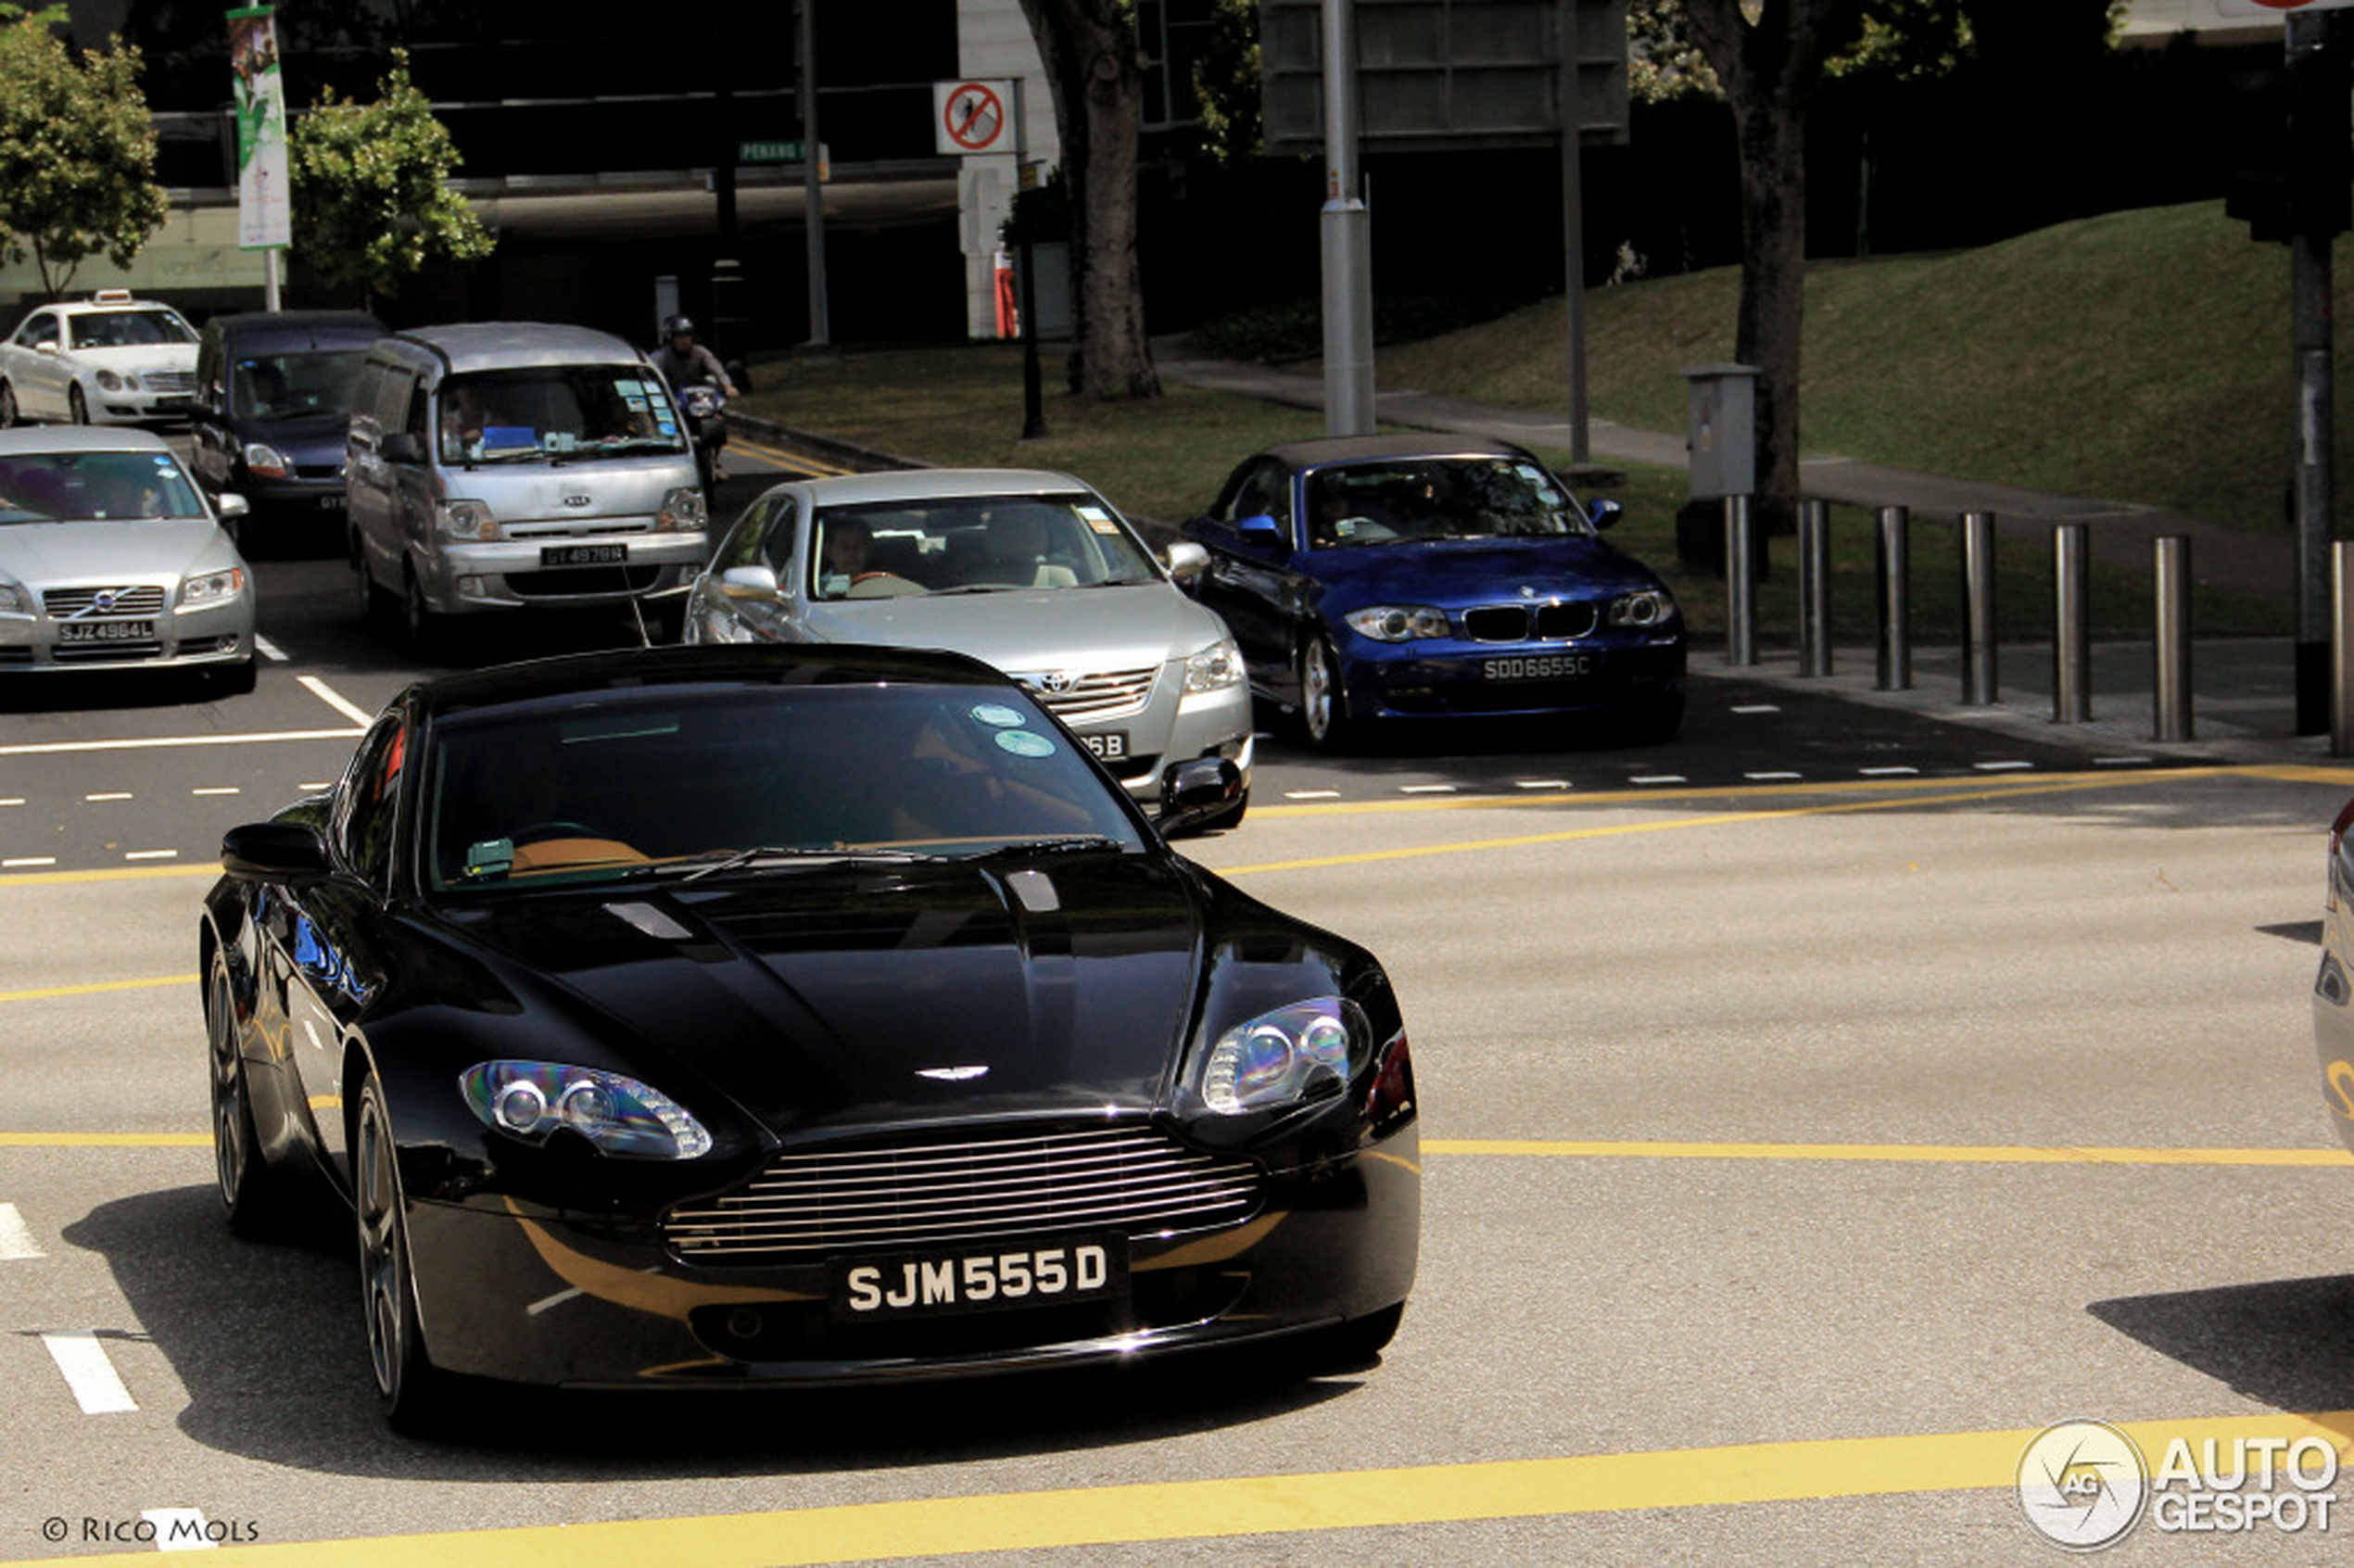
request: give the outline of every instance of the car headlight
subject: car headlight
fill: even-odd
[[[0,613],[30,614],[32,609],[32,601],[30,593],[20,586],[0,581]]]
[[[1420,639],[1445,639],[1450,634],[1447,612],[1434,607],[1408,605],[1380,605],[1351,612],[1344,617],[1348,625],[1363,636],[1386,642],[1400,642]]]
[[[242,569],[232,568],[188,578],[183,586],[179,601],[184,608],[235,597],[244,588],[245,575]]]
[[[537,1144],[564,1128],[584,1136],[600,1153],[621,1157],[676,1160],[691,1159],[708,1152],[714,1140],[691,1114],[649,1085],[621,1075],[582,1067],[527,1060],[496,1060],[477,1064],[461,1076],[460,1088],[473,1112],[487,1125]]]
[[[243,449],[245,465],[251,474],[271,478],[284,478],[292,471],[293,464],[289,459],[266,443],[249,442]]]
[[[1321,997],[1299,1002],[1260,1016],[1227,1031],[1211,1045],[1197,1085],[1201,1101],[1213,1114],[1238,1115],[1340,1092],[1371,1056],[1370,1025],[1357,1005],[1338,997]]]
[[[1189,656],[1186,662],[1184,689],[1187,693],[1205,692],[1228,689],[1240,684],[1244,676],[1243,663],[1236,641],[1228,637]]]
[[[475,500],[457,499],[440,502],[436,508],[437,526],[440,533],[454,539],[476,541],[495,541],[504,537],[503,530],[487,504]]]
[[[655,530],[668,532],[688,532],[700,530],[704,526],[707,514],[704,497],[700,488],[693,487],[677,487],[669,490],[664,496],[657,515]]]
[[[1675,601],[1665,589],[1648,589],[1622,595],[1613,600],[1609,607],[1607,624],[1614,626],[1646,627],[1664,624],[1675,614]]]
[[[125,380],[110,370],[100,370],[95,373],[95,381],[102,390],[114,391],[121,389]]]

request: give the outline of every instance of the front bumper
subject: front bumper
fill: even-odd
[[[1246,682],[1213,690],[1189,693],[1183,690],[1184,663],[1171,660],[1160,672],[1143,710],[1099,718],[1060,714],[1134,801],[1148,806],[1158,803],[1164,770],[1173,764],[1206,757],[1224,757],[1238,764],[1246,791],[1250,786],[1254,757],[1252,698]],[[1060,714],[1056,696],[1033,688],[1033,692]]]
[[[142,670],[245,664],[254,658],[254,603],[248,596],[185,609],[169,609],[137,622],[152,627],[153,636],[70,643],[62,641],[59,622],[46,613],[0,613],[0,672],[50,673],[77,670]]]
[[[699,531],[538,537],[486,543],[445,543],[414,562],[429,605],[438,613],[460,613],[532,606],[562,607],[606,604],[687,589],[702,567],[708,536]],[[542,551],[590,549],[620,546],[626,553],[622,562],[590,564],[551,564]]]
[[[1455,640],[1387,644],[1351,635],[1340,653],[1350,718],[1525,715],[1639,713],[1679,701],[1684,689],[1687,645],[1680,630],[1618,634],[1584,642],[1483,643]]]
[[[1402,1302],[1412,1283],[1419,1223],[1418,1137],[1412,1122],[1351,1156],[1271,1176],[1264,1204],[1252,1218],[1217,1230],[1131,1240],[1131,1293],[1121,1301],[859,1324],[834,1323],[827,1311],[828,1270],[823,1260],[784,1268],[686,1265],[664,1246],[651,1218],[533,1213],[509,1200],[479,1198],[460,1204],[411,1201],[408,1215],[422,1325],[435,1364],[460,1372],[529,1384],[624,1387],[880,1382],[985,1374],[1254,1341],[1327,1327]]]
[[[84,384],[85,407],[94,424],[138,424],[188,420],[194,411],[194,398],[190,392],[120,389],[109,391]]]

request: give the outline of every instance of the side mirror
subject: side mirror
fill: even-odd
[[[1285,547],[1287,543],[1285,529],[1271,515],[1261,513],[1239,519],[1234,525],[1237,537],[1245,545],[1261,549]]]
[[[224,523],[233,522],[248,516],[251,509],[247,499],[240,494],[233,492],[222,492],[215,498],[220,519]]]
[[[270,882],[298,886],[322,880],[330,873],[331,863],[324,839],[311,827],[272,822],[247,825],[230,829],[221,840],[221,863],[226,874],[241,881]]]
[[[1198,758],[1173,765],[1163,772],[1158,826],[1165,836],[1181,837],[1231,808],[1244,794],[1240,766],[1227,758]]]
[[[383,436],[378,446],[379,456],[387,462],[409,463],[421,463],[425,460],[422,445],[413,435],[404,431],[391,433]]]
[[[758,565],[743,565],[726,568],[717,580],[723,596],[732,599],[774,599],[779,597],[781,590],[777,574],[769,567]]]
[[[38,353],[46,356],[55,357],[60,354],[61,350],[58,343],[53,340],[44,340],[35,346]]]
[[[1204,546],[1188,539],[1171,543],[1165,553],[1165,563],[1171,576],[1181,583],[1188,582],[1207,569],[1210,561],[1209,553]]]
[[[1588,521],[1598,531],[1608,529],[1619,521],[1624,512],[1623,505],[1614,499],[1601,499],[1590,502],[1588,509]]]

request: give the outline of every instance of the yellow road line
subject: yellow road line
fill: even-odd
[[[1703,1159],[2014,1164],[2090,1164],[2268,1167],[2336,1167],[2354,1165],[2354,1155],[2343,1149],[2285,1148],[1955,1145],[1447,1139],[1424,1139],[1420,1145],[1424,1156],[1638,1159]]]
[[[200,977],[191,974],[86,983],[12,992],[0,992],[0,1004],[86,995],[118,992],[196,984]]]
[[[1700,1448],[1152,1483],[914,1499],[702,1517],[623,1521],[221,1548],[209,1562],[218,1568],[332,1562],[339,1568],[635,1568],[645,1562],[693,1562],[702,1568],[839,1563],[901,1558],[1266,1536],[1297,1536],[1322,1531],[2016,1487],[2019,1461],[2034,1431],[2022,1429],[1740,1445]],[[2169,1444],[2319,1438],[2343,1451],[2354,1438],[2354,1411],[2122,1423],[2145,1455],[2161,1455]],[[2018,1545],[2011,1555],[2031,1555],[2031,1535],[2010,1497],[1986,1501]],[[102,1562],[153,1562],[153,1549],[142,1552],[56,1559],[40,1568]]]
[[[2033,784],[1977,785],[1952,790],[1953,780],[1937,781],[1951,793],[1841,801],[1819,804],[1609,824],[1548,832],[1308,857],[1223,868],[1218,874],[1232,877],[1283,871],[1323,868],[1494,850],[1524,848],[1593,839],[1930,805],[1977,803],[2012,798],[2111,788],[2118,781],[2106,776],[2073,775]],[[2231,770],[2183,770],[2158,777],[2213,777]]]
[[[816,477],[842,474],[851,471],[840,466],[764,444],[743,439],[730,433],[729,446],[759,456],[793,473]]]

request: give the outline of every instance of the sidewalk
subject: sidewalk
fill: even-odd
[[[1794,654],[1766,651],[1758,666],[1728,666],[1721,649],[1695,649],[1692,672],[1702,682],[1718,676],[1797,684],[1859,701],[2051,740],[2073,731],[2130,755],[2220,757],[2250,762],[2326,762],[2327,736],[2297,737],[2293,642],[2284,638],[2196,641],[2192,657],[2193,741],[2170,744],[2154,741],[2155,653],[2147,641],[2108,642],[2095,647],[2091,678],[2094,721],[2082,727],[2054,724],[2050,643],[2001,648],[1997,702],[1991,706],[1962,706],[1958,647],[1915,645],[1911,690],[1875,690],[1876,655],[1871,647],[1835,649],[1831,677],[1801,681]],[[2255,535],[2175,512],[1918,474],[1830,455],[1802,458],[1803,485],[1808,497],[1864,507],[1905,504],[1917,516],[1949,518],[1972,510],[1993,512],[2001,541],[2049,554],[2052,527],[2060,523],[2086,524],[2094,566],[2151,573],[2153,537],[2187,536],[2193,576],[2202,585],[2259,601],[2289,601],[2295,591],[2294,544],[2288,536]],[[1563,452],[1572,444],[1569,424],[1543,413],[1407,390],[1377,392],[1376,411],[1381,422],[1413,428],[1491,436]],[[1165,380],[1315,410],[1325,406],[1321,376],[1199,355],[1176,337],[1155,340],[1156,367]],[[1591,460],[1683,469],[1688,457],[1685,436],[1592,420],[1588,431]]]

